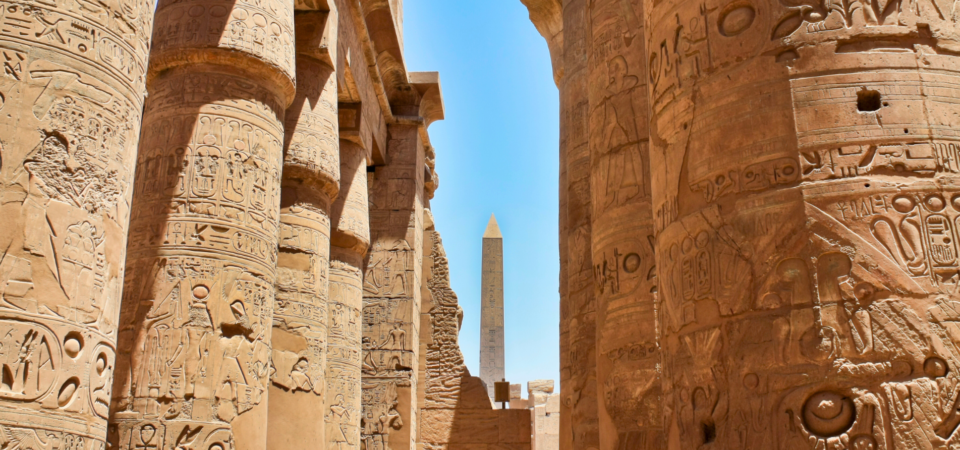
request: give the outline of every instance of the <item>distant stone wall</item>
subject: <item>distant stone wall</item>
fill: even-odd
[[[554,380],[535,380],[528,383],[528,397],[526,401],[531,411],[531,420],[533,425],[531,446],[531,450],[559,450],[560,414],[560,393],[554,393]]]
[[[428,222],[424,233],[423,263],[424,282],[422,292],[421,335],[422,374],[419,378],[423,380],[424,388],[421,392],[420,427],[419,440],[426,450],[449,450],[467,448],[471,450],[531,450],[531,417],[528,410],[495,410],[487,394],[486,387],[479,377],[470,376],[457,341],[463,315],[455,294],[450,286],[448,263],[439,233],[434,230],[432,224]]]

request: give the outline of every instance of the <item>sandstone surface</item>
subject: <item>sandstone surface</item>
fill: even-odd
[[[561,448],[635,448],[930,449],[956,446],[958,345],[953,329],[960,276],[957,133],[958,17],[940,2],[708,0],[695,2],[575,0],[523,0],[550,49],[561,103],[560,186],[561,312]],[[593,263],[592,290],[578,277]]]
[[[192,0],[134,1],[13,1],[0,4],[0,110],[0,448],[27,450],[244,450],[314,448],[385,450],[446,447],[460,441],[521,450],[530,448],[530,419],[521,412],[494,411],[479,380],[468,375],[456,340],[463,314],[449,288],[445,259],[425,265],[424,254],[443,254],[428,207],[438,183],[428,126],[445,115],[438,73],[406,71],[401,0]],[[447,379],[429,367],[465,380],[465,388],[451,389]],[[437,273],[435,286],[424,280],[424,270]]]

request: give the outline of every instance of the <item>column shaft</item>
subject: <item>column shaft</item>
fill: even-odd
[[[112,407],[110,441],[115,448],[185,448],[259,450],[266,446],[268,380],[271,370],[271,341],[277,258],[284,111],[293,94],[293,3],[281,1],[190,0],[161,2],[158,9],[144,120],[121,317],[120,347]]]
[[[600,449],[635,448],[659,449],[662,441],[655,296],[656,288],[654,247],[649,168],[648,109],[641,0],[596,0],[588,9],[591,43],[587,46],[589,74],[589,100],[593,273],[597,303],[597,374]]]
[[[586,45],[589,31],[587,17],[588,8],[586,0],[565,0],[563,6],[564,26],[564,75],[560,82],[561,128],[561,152],[565,152],[567,189],[566,198],[566,235],[560,238],[566,241],[567,254],[560,256],[566,259],[566,299],[561,299],[561,345],[561,375],[562,403],[561,418],[570,417],[561,423],[561,447],[565,450],[599,448],[596,340],[596,300],[592,272],[590,158],[588,118],[588,75]]]
[[[325,399],[327,354],[328,294],[330,259],[330,199],[336,197],[340,179],[336,73],[330,66],[305,54],[308,49],[298,49],[297,66],[298,83],[296,98],[286,112],[286,131],[289,143],[285,153],[281,203],[277,293],[273,325],[273,362],[275,369],[270,390],[268,444],[270,449],[315,448],[326,444],[326,427],[317,424],[329,409]],[[297,33],[307,32],[304,26],[313,19],[336,23],[336,13],[312,12],[297,13]]]
[[[951,323],[959,317],[954,307],[959,277],[957,237],[960,203],[956,161],[958,110],[955,92],[960,64],[953,46],[957,19],[935,2],[843,3],[708,0],[698,3],[645,1],[651,102],[652,169],[661,299],[665,416],[670,448],[846,448],[861,449],[942,448],[960,423],[955,386],[960,357]]]
[[[392,157],[387,165],[375,168],[370,199],[371,251],[365,265],[364,288],[364,370],[363,374],[365,427],[363,433],[368,449],[410,450],[415,449],[418,381],[416,377],[419,364],[419,343],[423,248],[424,150],[417,125],[392,125],[389,130],[388,153]]]
[[[328,448],[340,450],[360,449],[362,416],[361,397],[361,366],[363,283],[362,263],[370,241],[368,201],[366,151],[351,141],[340,140],[340,161],[341,185],[340,194],[332,208],[332,225],[331,258],[328,309],[327,403],[329,408],[325,416],[326,431]]]
[[[153,15],[152,1],[126,0],[104,3],[8,1],[1,4],[0,49],[4,69],[0,79],[0,249],[0,373],[0,425],[6,446],[15,435],[19,447],[41,448],[51,442],[86,448],[104,448],[116,357],[117,327],[134,173],[144,94],[144,81]]]

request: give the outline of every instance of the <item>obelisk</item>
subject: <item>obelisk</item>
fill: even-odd
[[[487,386],[489,397],[494,398],[494,382],[504,379],[504,325],[503,292],[503,258],[502,235],[495,218],[492,214],[483,236],[482,257],[481,328],[480,377]]]

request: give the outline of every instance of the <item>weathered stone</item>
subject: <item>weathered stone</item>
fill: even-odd
[[[110,438],[112,446],[121,449],[198,445],[207,448],[263,449],[266,445],[268,381],[271,369],[271,334],[276,276],[284,109],[292,98],[294,69],[293,4],[275,0],[265,9],[258,3],[195,0],[160,2],[148,78],[149,99],[145,107],[137,183],[143,187],[133,201],[121,329]],[[257,33],[271,32],[272,39],[255,39]],[[194,17],[193,26],[184,26],[182,17]]]
[[[510,384],[510,400],[522,399],[522,386],[519,384]]]
[[[565,387],[562,404],[561,420],[569,423],[569,433],[560,434],[560,450],[599,448],[596,327],[597,304],[593,275],[591,170],[588,90],[590,81],[587,56],[588,10],[585,0],[567,0],[563,8],[563,77],[559,83],[561,115],[560,159],[565,171],[560,188],[565,193],[565,207],[561,215],[561,240],[565,251],[561,258],[566,260],[564,271],[560,310],[561,354],[561,386]]]
[[[531,17],[550,43],[560,33],[564,42],[561,87],[561,320],[562,408],[561,439],[562,448],[939,448],[956,440],[955,393],[956,338],[942,325],[954,316],[951,300],[960,277],[956,229],[958,216],[955,93],[946,88],[957,75],[955,15],[943,14],[943,4],[709,1],[696,3],[648,1],[565,1],[561,12],[548,16],[548,0],[530,1]],[[597,308],[575,287],[580,234],[591,236]],[[576,137],[582,129],[581,104],[589,103],[590,190],[572,189],[582,178]],[[584,191],[592,201],[591,229],[579,234],[573,231],[581,224]],[[558,13],[564,16],[563,31],[547,28]],[[584,56],[590,73],[585,89],[581,80]],[[641,162],[633,164],[626,150],[636,148]],[[928,396],[946,409],[925,406]],[[576,346],[593,338],[596,345]]]
[[[337,9],[297,12],[295,18],[297,38],[297,93],[291,106],[287,109],[285,128],[286,138],[282,182],[277,286],[273,325],[273,373],[269,392],[268,449],[303,448],[326,442],[326,427],[316,425],[329,410],[325,397],[327,385],[334,381],[326,379],[330,249],[330,203],[339,191],[339,151],[336,72],[330,64],[337,59],[329,50],[336,45]]]
[[[527,382],[527,386],[528,394],[536,393],[540,393],[551,394],[554,392],[554,380],[535,380]]]
[[[390,162],[372,172],[370,204],[372,246],[365,265],[364,284],[363,359],[371,365],[363,372],[365,428],[363,434],[368,448],[388,448],[399,450],[415,448],[416,433],[410,431],[416,427],[418,366],[419,336],[423,252],[424,148],[417,126],[393,125],[389,129],[388,151]],[[386,416],[398,418],[384,427],[378,418]]]
[[[359,449],[361,444],[362,390],[361,385],[363,276],[362,261],[369,244],[369,228],[367,208],[367,177],[365,151],[351,141],[340,140],[340,170],[341,176],[340,195],[332,207],[331,218],[331,258],[328,306],[327,403],[329,409],[325,416],[327,445],[339,450]]]
[[[484,382],[478,377],[471,377],[463,361],[458,342],[462,313],[456,295],[450,287],[449,268],[439,233],[429,228],[424,234],[424,273],[429,289],[424,292],[421,324],[430,324],[423,327],[424,333],[420,335],[421,348],[425,356],[420,378],[425,385],[420,400],[421,434],[418,443],[430,449],[455,448],[462,444],[476,445],[480,448],[530,448],[531,425],[529,412],[525,409],[494,410]]]
[[[115,370],[118,322],[131,200],[136,184],[134,173],[144,99],[144,84],[154,7],[151,1],[129,0],[106,2],[40,2],[16,0],[0,3],[0,53],[4,70],[0,76],[0,308],[0,447],[44,449],[54,445],[105,448]]]
[[[0,79],[0,105],[9,120],[0,122],[0,328],[6,329],[0,360],[0,449],[243,450],[313,448],[385,450],[448,448],[459,441],[478,449],[529,449],[530,420],[493,409],[481,380],[466,371],[456,338],[464,317],[449,286],[448,268],[427,207],[439,184],[427,127],[445,115],[439,77],[436,72],[406,72],[403,51],[401,1],[293,0],[163,0],[156,9],[149,3],[80,2],[0,4],[0,49],[5,67]],[[421,431],[418,420],[426,405],[448,420]],[[448,433],[448,439],[424,445],[420,434],[429,433]],[[464,413],[490,428],[458,425]],[[431,307],[422,311],[423,294]]]
[[[590,139],[593,271],[597,302],[596,318],[599,446],[601,450],[629,447],[638,440],[656,448],[662,440],[657,341],[655,294],[656,290],[654,237],[649,166],[648,108],[641,0],[597,0],[588,7],[591,41],[586,50],[590,68],[588,87]]]

